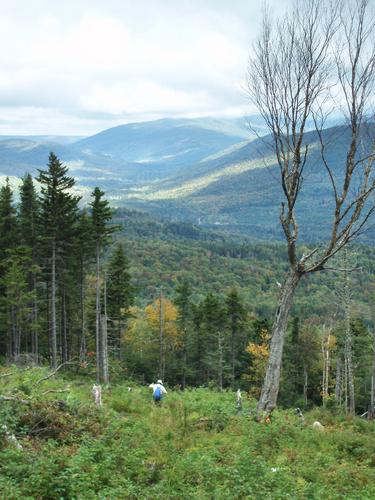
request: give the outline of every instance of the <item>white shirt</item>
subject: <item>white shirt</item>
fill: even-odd
[[[149,385],[150,386],[148,387],[153,389],[153,393],[155,393],[156,389],[159,388],[161,389],[162,394],[167,394],[167,392],[163,385],[158,383],[155,384],[153,383]]]

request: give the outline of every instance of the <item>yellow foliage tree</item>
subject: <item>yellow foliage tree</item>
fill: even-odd
[[[151,304],[147,305],[145,309],[146,321],[153,332],[159,335],[160,326],[162,327],[165,346],[170,349],[174,350],[179,346],[180,340],[180,333],[178,330],[176,321],[177,319],[177,310],[173,303],[169,300],[164,298],[158,298]]]
[[[261,385],[265,375],[269,353],[269,347],[270,335],[266,329],[262,329],[260,336],[261,340],[261,344],[250,342],[246,348],[246,350],[252,357],[252,363],[249,374],[244,374],[243,378],[252,384],[249,390],[250,394],[255,397],[260,397]]]

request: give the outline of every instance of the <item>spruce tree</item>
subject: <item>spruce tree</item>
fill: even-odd
[[[18,219],[20,243],[29,249],[34,272],[30,276],[29,289],[32,294],[33,299],[32,310],[32,323],[33,327],[31,343],[31,350],[34,362],[38,363],[39,351],[39,339],[38,316],[39,311],[37,289],[37,280],[39,269],[38,237],[40,230],[39,226],[40,220],[39,213],[40,209],[40,205],[33,181],[32,176],[28,173],[23,178],[20,187],[20,202],[18,212]]]
[[[108,314],[111,322],[115,327],[117,326],[114,336],[114,346],[117,352],[119,359],[122,359],[122,348],[121,337],[124,324],[129,316],[129,308],[134,304],[134,288],[131,283],[131,276],[129,270],[129,262],[124,250],[123,244],[117,244],[109,261],[107,277],[108,282],[107,289],[107,298]]]
[[[41,203],[41,215],[40,213],[43,240],[48,249],[50,260],[49,272],[51,281],[50,287],[51,291],[51,305],[50,318],[51,324],[50,335],[51,357],[51,364],[53,368],[57,368],[57,313],[56,309],[57,287],[57,277],[58,267],[62,257],[67,253],[69,246],[73,241],[78,213],[78,204],[80,197],[73,195],[71,191],[75,184],[74,178],[67,175],[69,169],[64,166],[54,153],[50,152],[48,163],[48,170],[43,170],[39,169],[39,175],[37,179],[41,186],[40,205]]]
[[[110,235],[114,232],[115,227],[109,225],[112,218],[113,210],[111,209],[107,200],[103,199],[105,193],[97,186],[92,193],[93,201],[90,203],[93,235],[95,246],[96,274],[96,352],[97,374],[97,381],[103,380],[107,384],[109,380],[108,367],[108,345],[106,335],[107,321],[105,307],[103,318],[101,318],[100,283],[100,258],[103,248],[108,244]]]
[[[6,260],[9,255],[9,252],[15,247],[17,234],[16,213],[13,202],[13,193],[9,183],[9,179],[7,177],[5,185],[0,188],[0,295],[4,295],[5,291],[2,281],[6,272]],[[6,337],[7,333],[6,325],[2,322],[0,325],[0,355],[4,355],[8,354]]]
[[[188,351],[190,344],[189,332],[191,331],[192,318],[191,299],[191,290],[188,282],[185,278],[181,283],[179,283],[176,289],[176,296],[174,302],[178,309],[177,322],[181,336],[181,345],[180,349],[181,359],[179,364],[180,366],[181,382],[182,388],[186,388],[186,382],[188,366]]]
[[[230,339],[230,355],[231,377],[232,388],[235,389],[235,382],[239,375],[238,371],[240,354],[245,350],[246,344],[246,339],[244,333],[244,325],[246,312],[236,289],[231,289],[227,296],[225,303],[227,320]]]
[[[10,186],[8,177],[5,184],[0,189],[0,266],[8,254],[8,251],[16,246],[17,229],[16,212],[13,201],[13,192]]]

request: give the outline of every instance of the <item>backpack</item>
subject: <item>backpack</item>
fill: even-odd
[[[162,397],[162,391],[160,386],[159,386],[157,387],[156,387],[154,392],[153,397],[155,401],[160,401]]]

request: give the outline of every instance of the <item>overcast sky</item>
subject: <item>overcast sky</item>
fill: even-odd
[[[0,0],[0,134],[48,134],[87,135],[122,123],[168,117],[218,115],[245,115],[249,109],[243,86],[251,44],[258,30],[262,8],[262,0],[19,0]],[[281,3],[270,1],[272,9]]]

